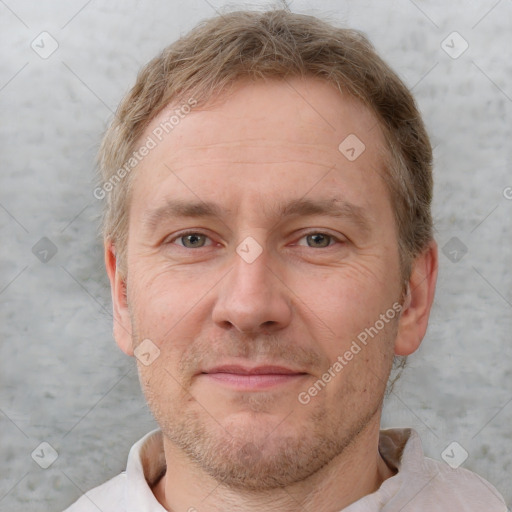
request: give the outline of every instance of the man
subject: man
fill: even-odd
[[[383,397],[395,356],[407,356],[416,350],[425,334],[437,276],[437,246],[433,239],[430,208],[432,187],[430,143],[414,101],[407,89],[358,32],[333,27],[315,18],[278,10],[263,13],[238,11],[207,21],[166,49],[143,69],[105,136],[99,155],[102,184],[94,193],[106,200],[104,221],[105,259],[112,290],[115,340],[125,353],[136,356],[142,388],[160,429],[145,436],[131,449],[126,472],[84,495],[69,511],[231,511],[238,510],[313,511],[506,511],[506,506],[496,490],[477,475],[424,457],[418,435],[410,429],[379,430]]]

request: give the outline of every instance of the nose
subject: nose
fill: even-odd
[[[213,309],[212,318],[215,323],[223,328],[232,328],[244,333],[272,333],[284,328],[289,325],[292,316],[291,293],[283,282],[283,277],[270,266],[271,262],[268,253],[264,250],[254,261],[247,260],[235,252],[233,256],[233,267],[220,284],[217,299]]]

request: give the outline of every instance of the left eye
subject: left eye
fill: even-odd
[[[307,246],[314,248],[324,248],[333,244],[337,239],[331,235],[324,233],[319,232],[316,232],[305,235],[300,239],[306,239]]]

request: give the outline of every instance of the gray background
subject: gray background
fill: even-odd
[[[94,198],[94,157],[102,134],[119,100],[133,83],[138,69],[162,48],[204,18],[227,6],[222,0],[88,1],[45,2],[4,0],[0,2],[0,31],[4,56],[0,65],[1,141],[0,230],[0,319],[0,511],[60,511],[85,491],[122,471],[131,444],[155,426],[142,398],[133,361],[118,350],[112,338],[111,307],[97,226],[101,203]],[[435,233],[440,246],[440,276],[429,332],[385,407],[383,427],[410,426],[419,430],[427,455],[440,461],[443,450],[455,440],[470,454],[463,465],[491,481],[512,505],[512,342],[512,302],[511,245],[512,187],[511,158],[512,69],[512,1],[327,1],[293,1],[290,8],[363,30],[415,93],[435,147]],[[470,45],[456,60],[442,50],[442,41],[456,30]],[[30,47],[32,41],[42,46],[40,32],[48,31],[60,47],[45,60]],[[33,460],[50,463],[51,450],[40,442],[48,442],[59,456],[47,470]],[[453,38],[447,40],[453,52],[463,47]],[[262,2],[235,5],[262,6]]]

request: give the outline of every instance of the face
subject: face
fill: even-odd
[[[375,118],[364,106],[320,80],[309,79],[251,84],[241,83],[225,101],[194,109],[140,162],[133,180],[127,251],[127,303],[117,296],[118,322],[117,342],[130,354],[136,346],[147,355],[138,362],[141,383],[151,409],[168,441],[208,473],[231,487],[264,489],[285,485],[305,479],[342,452],[370,425],[378,425],[382,400],[399,334],[401,286],[397,234],[390,197],[383,180],[384,139]],[[168,113],[163,113],[146,129],[145,140]]]

